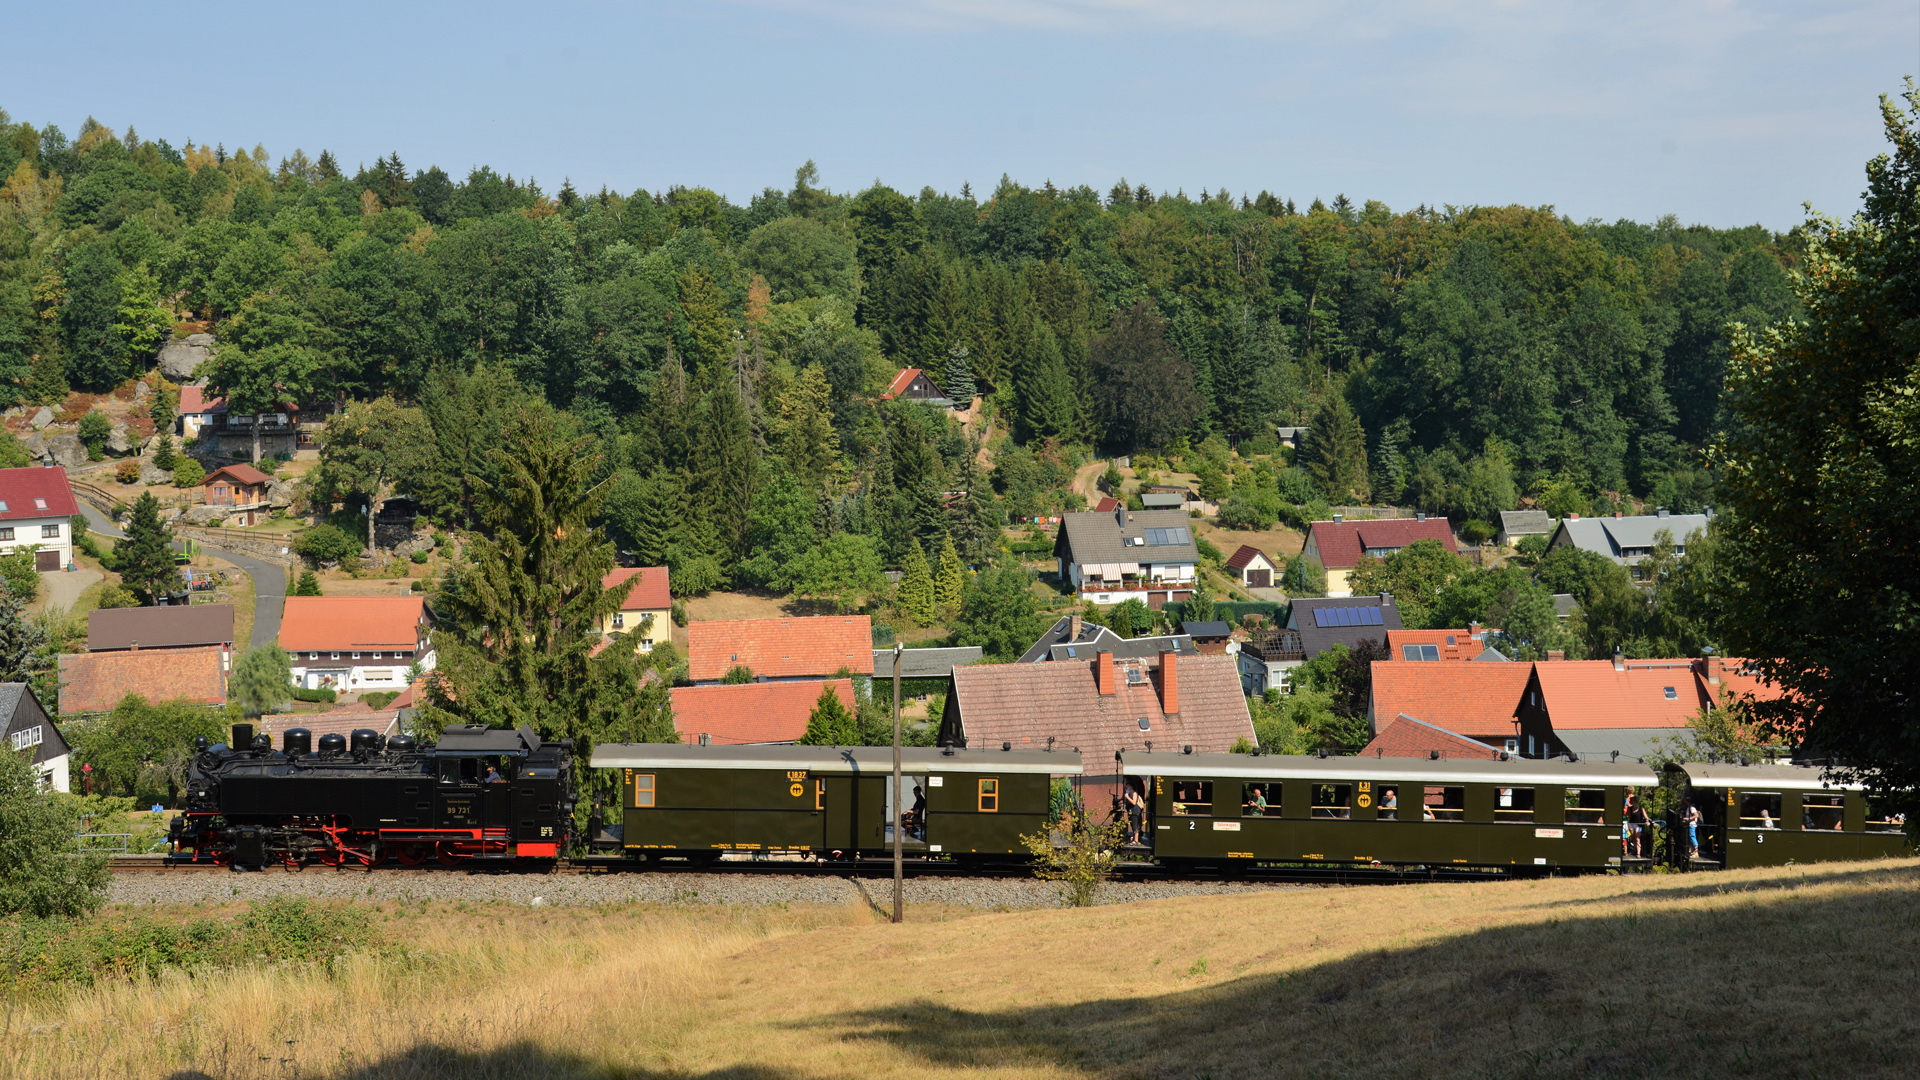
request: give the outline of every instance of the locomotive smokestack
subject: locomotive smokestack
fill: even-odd
[[[229,745],[237,750],[251,745],[255,731],[255,726],[250,723],[237,723],[231,726],[231,740]]]

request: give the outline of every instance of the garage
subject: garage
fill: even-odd
[[[1272,588],[1272,571],[1268,569],[1258,569],[1248,568],[1247,573],[1247,585],[1252,588]]]
[[[35,553],[36,571],[57,571],[62,569],[61,557],[59,552],[42,550]]]

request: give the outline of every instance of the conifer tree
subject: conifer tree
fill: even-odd
[[[299,596],[322,596],[321,585],[315,571],[310,568],[302,572],[295,585],[292,595]]]
[[[1332,501],[1364,501],[1370,494],[1365,433],[1341,392],[1331,391],[1313,419],[1301,452],[1308,471],[1321,491]]]
[[[28,682],[44,667],[42,652],[47,643],[47,634],[41,626],[26,617],[23,603],[4,578],[0,576],[0,682]]]
[[[155,447],[153,458],[153,464],[158,468],[165,471],[171,471],[176,463],[176,452],[170,435],[162,434]]]
[[[977,392],[969,362],[969,351],[964,344],[955,344],[949,350],[942,388],[957,409],[965,409],[970,405]]]
[[[952,538],[949,534],[944,540],[934,581],[934,597],[937,608],[943,613],[951,614],[958,611],[964,596],[965,571]]]
[[[730,370],[716,366],[703,373],[706,386],[693,447],[693,495],[698,513],[707,530],[705,549],[728,565],[747,549],[748,521],[758,462],[752,428]]]
[[[145,605],[155,604],[158,596],[173,591],[180,579],[164,528],[159,519],[159,504],[150,491],[143,493],[134,505],[124,540],[116,545],[115,554],[123,584]]]
[[[860,745],[858,727],[854,717],[837,694],[835,682],[830,681],[825,684],[810,714],[806,732],[797,743],[812,746],[841,746]]]
[[[903,576],[896,595],[896,602],[901,611],[917,623],[925,625],[933,622],[935,611],[935,585],[930,567],[918,539],[913,538],[902,566]]]

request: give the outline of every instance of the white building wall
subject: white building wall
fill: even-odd
[[[21,548],[34,547],[41,551],[58,551],[62,570],[72,561],[72,530],[70,520],[62,515],[41,518],[19,519],[0,523],[0,554],[10,555]],[[11,537],[6,536],[9,529],[12,533]]]

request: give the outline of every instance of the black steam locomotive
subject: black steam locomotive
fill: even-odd
[[[506,730],[472,726],[449,726],[436,742],[419,743],[405,734],[388,738],[368,729],[320,736],[316,749],[309,729],[286,730],[279,749],[248,725],[235,725],[234,747],[199,740],[188,771],[187,810],[173,821],[170,837],[177,854],[202,862],[243,867],[281,865],[419,865],[431,858],[445,865],[556,859],[566,850],[575,800],[571,740],[544,741],[530,729]]]

